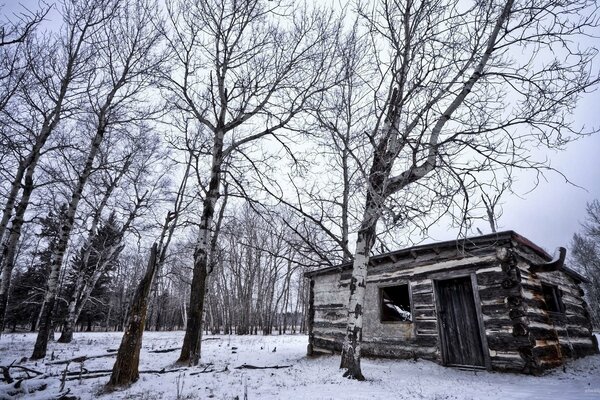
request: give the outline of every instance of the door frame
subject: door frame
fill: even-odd
[[[442,365],[446,366],[450,365],[444,350],[444,344],[446,339],[444,330],[440,318],[439,312],[441,308],[438,292],[438,288],[439,282],[449,280],[461,278],[470,278],[472,292],[477,318],[477,322],[484,360],[484,366],[480,367],[476,366],[471,366],[474,368],[483,368],[491,371],[491,361],[487,339],[485,331],[478,286],[477,282],[476,273],[467,271],[459,273],[447,272],[436,274],[431,278],[433,283],[434,291],[434,296],[439,340],[438,343],[441,355]]]

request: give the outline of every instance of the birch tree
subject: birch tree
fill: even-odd
[[[37,359],[45,357],[53,310],[58,290],[58,280],[65,253],[73,227],[74,218],[86,184],[93,170],[95,160],[105,135],[126,127],[130,123],[148,116],[148,111],[142,111],[142,107],[147,107],[142,96],[150,83],[162,61],[156,52],[159,36],[155,28],[157,6],[154,2],[136,1],[120,3],[111,1],[107,4],[101,3],[96,4],[101,14],[105,16],[105,23],[94,34],[91,40],[96,44],[97,68],[90,78],[88,91],[89,103],[87,119],[78,126],[85,131],[92,132],[90,143],[85,155],[83,164],[69,200],[65,220],[59,231],[58,242],[52,258],[51,269],[45,301],[45,306],[32,358]]]
[[[140,219],[149,209],[157,206],[156,199],[163,194],[164,179],[153,170],[157,164],[166,171],[170,170],[163,162],[166,155],[161,149],[162,143],[152,130],[144,126],[138,132],[127,137],[119,136],[118,144],[124,148],[111,158],[106,153],[99,164],[98,183],[94,185],[93,193],[101,192],[100,188],[104,187],[97,206],[93,207],[92,216],[84,243],[78,257],[77,267],[73,272],[73,283],[72,290],[68,296],[67,316],[59,342],[68,343],[72,340],[74,326],[90,297],[92,291],[100,279],[119,256],[126,236],[134,228],[136,220]],[[96,245],[92,244],[98,240],[98,226],[102,222],[105,209],[112,206],[111,219],[117,208],[122,208],[120,226],[113,233],[114,239],[102,240]]]
[[[200,338],[208,264],[209,250],[213,237],[215,207],[220,196],[224,162],[241,149],[247,148],[262,139],[279,140],[278,133],[303,111],[308,99],[327,87],[329,66],[326,54],[331,51],[329,38],[334,34],[330,15],[319,10],[298,10],[282,1],[271,2],[256,0],[233,1],[225,0],[201,0],[191,4],[182,1],[166,3],[172,32],[167,38],[173,57],[173,71],[169,78],[169,101],[192,118],[198,130],[206,132],[203,158],[208,172],[205,187],[195,254],[187,325],[179,362],[197,364],[200,356]]]
[[[365,192],[363,211],[356,241],[348,307],[348,321],[341,362],[345,377],[364,380],[360,365],[364,302],[369,259],[377,234],[377,223],[391,214],[397,222],[408,222],[411,208],[430,201],[434,205],[451,201],[461,190],[458,186],[479,172],[499,170],[509,167],[544,169],[547,165],[531,156],[531,146],[558,148],[579,133],[568,117],[579,96],[598,82],[592,64],[596,51],[579,45],[578,40],[597,24],[596,5],[590,1],[489,1],[468,3],[455,1],[406,1],[384,0],[371,8],[360,6],[358,11],[365,25],[365,37],[376,46],[371,51],[379,82],[374,83],[371,127],[367,133],[371,145],[368,166],[363,173]]]

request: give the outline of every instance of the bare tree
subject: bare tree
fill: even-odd
[[[332,36],[331,17],[317,10],[300,12],[282,2],[268,2],[259,0],[231,1],[201,0],[190,5],[188,2],[169,2],[167,6],[172,32],[167,38],[173,54],[174,72],[170,77],[169,94],[172,103],[193,118],[198,130],[206,133],[203,158],[208,158],[206,169],[210,172],[204,195],[196,249],[186,332],[179,362],[197,364],[200,356],[201,326],[208,265],[209,249],[212,242],[215,206],[219,198],[224,161],[263,138],[279,139],[277,133],[304,110],[307,100],[315,94],[325,89],[328,84],[327,74],[330,67],[325,56]]]
[[[496,232],[498,220],[502,215],[502,211],[500,204],[501,197],[509,190],[512,183],[510,177],[495,185],[489,191],[482,187],[481,194],[481,199],[484,204],[488,223],[489,223],[491,232]]]
[[[548,166],[531,158],[529,150],[532,144],[558,148],[576,134],[567,116],[581,93],[599,81],[590,71],[596,51],[578,47],[577,38],[596,25],[595,4],[589,1],[475,2],[467,4],[456,1],[407,1],[384,0],[371,9],[359,7],[368,39],[378,46],[371,51],[381,82],[372,85],[374,102],[371,128],[367,134],[371,144],[369,168],[364,171],[365,199],[356,242],[348,308],[348,322],[341,363],[345,377],[364,380],[360,365],[364,296],[370,254],[377,236],[377,225],[385,215],[393,214],[396,221],[409,221],[411,208],[419,209],[424,204],[452,206],[453,198],[464,193],[472,186],[469,182],[479,172],[513,167],[543,169]],[[544,61],[543,57],[561,53],[551,61]],[[513,56],[515,48],[525,57]]]
[[[590,307],[592,323],[596,328],[600,327],[600,201],[596,199],[587,204],[586,210],[587,212],[586,219],[582,226],[582,232],[574,234],[571,245],[572,260],[577,268],[588,278],[588,282],[584,283],[586,291],[585,295]]]
[[[187,159],[186,167],[174,201],[173,210],[168,212],[165,219],[158,243],[154,244],[151,250],[146,271],[144,276],[137,287],[132,301],[128,323],[123,336],[108,385],[113,386],[130,384],[136,381],[139,377],[138,367],[143,333],[145,327],[149,293],[156,275],[164,264],[179,218],[185,206],[185,196],[193,157],[189,155]]]

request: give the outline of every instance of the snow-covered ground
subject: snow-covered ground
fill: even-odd
[[[302,335],[275,336],[204,336],[201,366],[165,373],[142,373],[138,382],[123,390],[107,393],[102,390],[109,377],[65,381],[65,390],[84,399],[127,399],[150,400],[189,399],[244,399],[247,393],[247,399],[449,399],[600,399],[600,356],[593,356],[571,362],[563,369],[559,369],[540,377],[513,374],[465,371],[442,367],[429,361],[363,359],[362,369],[368,380],[364,383],[342,379],[338,356],[305,357],[307,337]],[[50,344],[48,354],[53,354],[55,362],[81,356],[108,355],[107,350],[118,348],[122,333],[76,333],[73,343],[67,345],[54,342]],[[34,334],[4,334],[0,339],[0,365],[5,366],[13,362],[48,375],[60,375],[65,368],[65,364],[50,364],[50,356],[43,362],[20,361],[30,355],[35,339]],[[179,352],[154,353],[150,351],[177,347],[182,343],[183,332],[145,332],[140,371],[179,369],[174,363]],[[110,370],[115,357],[109,356],[69,364],[68,371],[90,370]],[[29,399],[47,399],[59,392],[60,377],[44,378],[48,385],[47,389],[21,397]],[[259,366],[291,366],[278,369],[235,369],[244,364]],[[25,380],[23,385],[38,385],[40,378]],[[0,386],[0,400],[8,386],[3,382]],[[11,370],[11,374],[16,377],[17,371]]]

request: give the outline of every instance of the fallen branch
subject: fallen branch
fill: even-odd
[[[223,372],[227,370],[227,366],[221,371],[217,371],[213,368],[213,363],[208,363],[203,365],[204,367],[202,371],[196,371],[189,374],[191,376],[197,375],[205,373],[218,372]]]
[[[2,369],[3,379],[3,380],[9,384],[13,382],[14,380],[10,375],[10,374],[9,370],[12,365],[11,363],[11,365],[7,367],[3,366],[0,367]]]
[[[181,349],[181,347],[174,347],[176,348],[161,349],[155,350],[151,350],[147,352],[151,353],[166,353],[176,351]]]
[[[159,374],[177,372],[182,370],[186,370],[189,368],[177,368],[169,370],[167,370],[163,368],[164,369],[158,370],[151,370],[139,371],[139,373],[155,373]]]
[[[83,379],[91,379],[105,377],[111,375],[112,369],[108,370],[85,370],[85,372],[73,371],[67,373],[66,381],[78,380]],[[140,374],[162,374],[176,372],[183,370],[187,370],[187,368],[175,368],[177,369],[165,370],[167,369],[157,370],[151,370],[139,371]]]
[[[51,365],[55,365],[66,364],[73,362],[74,363],[79,363],[84,362],[87,360],[101,358],[111,357],[115,357],[116,353],[112,354],[106,354],[90,356],[84,356],[76,357],[68,360],[52,361],[45,364]]]
[[[112,369],[100,370],[88,370],[85,368],[80,369],[82,370],[76,370],[68,371],[65,376],[76,376],[88,374],[104,373],[108,373],[112,371]]]
[[[289,368],[293,366],[291,365],[284,365],[278,366],[280,365],[270,366],[256,366],[247,364],[243,364],[240,366],[234,368],[237,369],[276,369]]]
[[[64,392],[62,392],[56,395],[57,396],[52,399],[56,400],[79,400],[79,397],[69,395],[71,391],[71,389],[69,388]]]
[[[177,347],[164,349],[150,350],[147,352],[152,353],[166,353],[180,350],[181,348],[181,346]],[[205,338],[201,340],[204,341],[217,340],[221,340],[221,338]]]
[[[13,366],[14,362],[7,366],[0,366],[0,368],[2,371],[3,380],[7,383],[13,383],[15,379],[10,375],[10,369],[17,369],[23,371],[27,375],[25,379],[29,379],[43,374],[44,373],[22,366],[18,365],[14,365]],[[34,373],[34,376],[29,375]]]
[[[103,377],[110,376],[112,370],[109,372],[93,374],[85,374],[70,376],[66,377],[65,381],[70,381],[88,379],[100,378]]]

